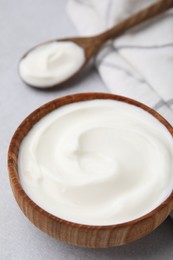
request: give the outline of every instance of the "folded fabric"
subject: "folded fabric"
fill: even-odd
[[[173,125],[173,36],[173,11],[169,10],[163,14],[132,29],[121,37],[107,43],[98,54],[95,60],[96,67],[107,89],[112,93],[126,96],[135,99],[148,105],[156,110],[160,113]],[[152,4],[157,1],[149,0],[144,1],[134,0],[69,0],[68,5],[68,12],[80,35],[90,35],[97,34],[111,27],[132,14]]]

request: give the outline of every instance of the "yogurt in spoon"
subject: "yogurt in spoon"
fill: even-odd
[[[52,87],[52,86],[62,82],[77,72],[85,62],[85,53],[83,48],[73,42],[67,41],[56,41],[41,45],[35,48],[26,55],[21,61],[19,65],[19,72],[21,77],[26,83],[35,87],[43,88]]]

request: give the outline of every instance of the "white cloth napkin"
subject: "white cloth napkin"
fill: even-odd
[[[110,92],[129,97],[135,99],[144,103],[155,109],[160,113],[173,125],[173,10],[169,10],[163,14],[131,30],[124,35],[106,44],[94,60],[99,73],[105,85]],[[111,27],[120,21],[156,1],[150,0],[141,1],[137,0],[69,0],[68,5],[68,12],[80,35],[86,36],[99,33]]]
[[[163,14],[131,30],[122,36],[114,40],[109,42],[104,46],[95,59],[95,64],[98,72],[109,92],[114,93],[132,98],[144,103],[158,111],[161,114],[173,125],[173,10],[169,10]],[[69,0],[67,6],[68,12],[80,35],[84,36],[97,34],[113,26],[120,21],[138,11],[157,1],[149,0],[142,1],[136,0]]]

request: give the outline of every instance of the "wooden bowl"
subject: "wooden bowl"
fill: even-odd
[[[27,196],[20,183],[18,172],[18,159],[19,149],[22,141],[32,127],[42,118],[50,112],[64,105],[74,102],[97,99],[108,99],[125,102],[129,104],[134,105],[143,109],[154,116],[157,119],[167,128],[169,132],[173,135],[173,130],[170,124],[160,115],[155,111],[143,104],[131,99],[125,97],[103,93],[86,93],[82,94],[78,94],[66,96],[52,101],[42,106],[29,115],[21,124],[17,129],[10,143],[8,155],[8,165],[9,175],[12,191],[19,206],[23,212],[34,225],[51,236],[61,241],[82,247],[99,248],[103,248],[123,245],[143,237],[151,232],[161,224],[167,217],[173,209],[173,191],[171,194],[164,202],[151,212],[137,219],[125,223],[105,226],[98,226],[86,225],[74,223],[61,219],[50,214],[37,205]]]

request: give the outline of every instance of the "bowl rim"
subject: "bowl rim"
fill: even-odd
[[[63,96],[50,101],[40,106],[27,116],[21,123],[17,128],[14,133],[11,140],[8,151],[8,163],[7,161],[8,166],[9,178],[15,184],[16,188],[20,194],[27,203],[29,203],[32,208],[37,211],[41,214],[53,220],[63,224],[78,228],[90,229],[97,230],[111,229],[124,227],[133,225],[139,222],[144,221],[149,218],[150,218],[167,205],[173,200],[173,190],[166,200],[164,201],[157,207],[148,213],[140,217],[133,220],[117,224],[103,225],[96,225],[82,224],[66,220],[56,216],[48,212],[35,203],[25,192],[20,182],[18,171],[18,156],[21,144],[24,138],[30,130],[27,132],[20,142],[18,149],[16,153],[16,141],[22,128],[28,123],[30,119],[42,110],[44,110],[50,106],[50,105],[54,104],[53,109],[52,109],[44,115],[39,118],[32,126],[31,128],[40,120],[45,116],[53,111],[58,108],[71,103],[80,102],[98,99],[105,99],[123,102],[131,105],[135,106],[144,110],[150,114],[155,118],[163,125],[167,128],[168,131],[173,138],[173,128],[168,121],[157,112],[153,109],[146,105],[140,102],[133,99],[127,97],[114,94],[107,93],[101,92],[87,92],[85,93],[80,93],[68,95]],[[12,154],[14,154],[14,150],[17,157],[17,168],[14,164],[14,160]],[[58,107],[57,107],[56,103],[59,103]],[[62,102],[66,100],[65,104]]]

